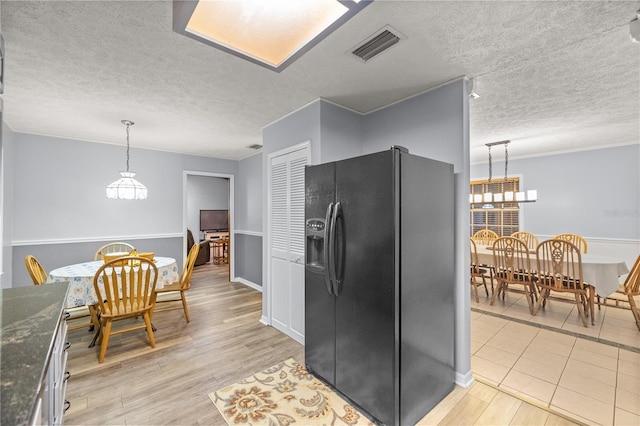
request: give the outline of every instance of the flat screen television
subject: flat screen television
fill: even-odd
[[[200,210],[200,230],[204,231],[225,232],[229,230],[228,219],[229,210]]]

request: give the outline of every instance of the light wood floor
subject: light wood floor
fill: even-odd
[[[283,334],[260,323],[262,294],[241,284],[228,282],[226,266],[204,265],[195,269],[192,278],[192,289],[187,293],[192,321],[187,324],[181,310],[156,313],[155,318],[157,348],[151,349],[144,329],[111,337],[104,364],[97,362],[99,347],[87,348],[93,334],[81,329],[71,332],[68,368],[71,373],[66,397],[72,403],[63,423],[70,425],[162,425],[225,425],[224,421],[208,397],[209,393],[291,357],[304,364],[304,347]],[[573,424],[563,418],[514,397],[491,386],[476,382],[469,389],[457,388],[418,424],[479,424],[510,425]]]

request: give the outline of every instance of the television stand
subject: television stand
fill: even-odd
[[[229,232],[227,231],[220,232],[214,231],[204,231],[204,236],[205,240],[211,241],[223,237],[229,237]]]
[[[210,263],[218,264],[223,263],[227,263],[228,259],[229,241],[229,232],[227,231],[220,232],[214,231],[205,231],[205,240],[209,241],[211,257],[210,259]]]

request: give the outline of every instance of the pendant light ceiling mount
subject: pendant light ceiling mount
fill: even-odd
[[[126,126],[126,138],[127,142],[126,161],[126,171],[120,171],[121,178],[107,186],[106,191],[107,198],[112,199],[147,199],[147,188],[141,183],[134,178],[137,173],[129,171],[130,131],[130,127],[135,124],[133,121],[127,120],[121,120],[121,123]]]

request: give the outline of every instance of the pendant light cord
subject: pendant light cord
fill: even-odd
[[[504,177],[505,183],[507,180],[508,160],[508,143],[505,143],[505,173]]]
[[[127,143],[126,162],[126,171],[129,172],[129,147],[130,149],[129,139],[130,123],[127,123],[126,126]]]

